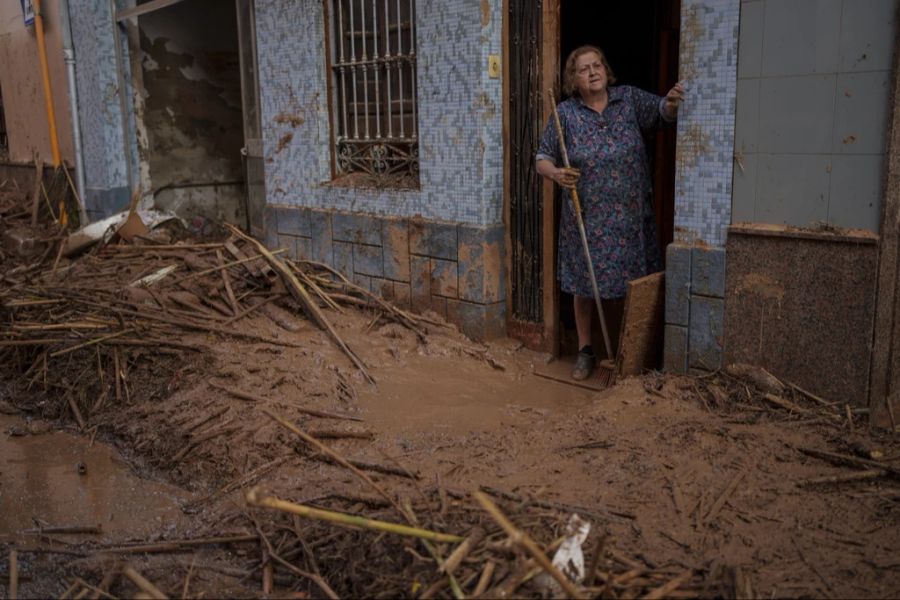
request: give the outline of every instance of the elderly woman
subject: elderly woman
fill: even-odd
[[[602,51],[594,46],[582,46],[572,52],[566,62],[562,88],[570,98],[559,104],[558,108],[571,168],[562,167],[559,139],[552,119],[546,128],[536,157],[538,173],[565,188],[577,188],[582,206],[584,223],[601,299],[623,298],[628,281],[659,270],[661,261],[656,236],[649,164],[642,133],[658,128],[662,121],[674,122],[684,91],[678,83],[663,97],[629,86],[610,87],[616,80]],[[582,381],[592,373],[595,363],[591,341],[591,321],[595,310],[591,282],[572,204],[565,200],[559,229],[558,276],[562,290],[573,295],[579,352],[571,377]]]

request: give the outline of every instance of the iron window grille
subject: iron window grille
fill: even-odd
[[[362,183],[370,182],[380,186],[413,187],[418,185],[419,173],[417,110],[415,0],[332,0],[332,21],[334,36],[332,55],[334,148],[338,175],[357,174],[352,181]]]

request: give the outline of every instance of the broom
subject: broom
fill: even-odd
[[[598,312],[607,358],[599,363],[598,381],[605,386],[612,385],[615,379],[615,363],[604,312],[595,274],[585,230],[579,198],[576,188],[570,188],[571,199],[586,259],[595,302]],[[564,166],[570,169],[570,165],[561,124],[556,106],[556,101],[552,90],[549,90],[554,121],[558,136]]]

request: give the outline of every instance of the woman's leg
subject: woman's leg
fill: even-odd
[[[584,297],[574,296],[574,308],[579,350],[571,375],[574,380],[583,380],[588,378],[593,371],[596,361],[591,345],[592,337],[592,315],[595,309],[593,299]],[[585,347],[589,347],[587,352],[582,352]]]
[[[579,350],[586,346],[592,345],[592,316],[596,310],[594,300],[591,298],[577,296],[574,297],[574,309],[577,333],[578,337],[578,346]]]

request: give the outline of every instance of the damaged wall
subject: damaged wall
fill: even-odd
[[[777,0],[743,0],[741,7],[732,221],[810,226],[822,221],[835,226],[879,231],[879,225],[892,61],[898,0],[810,0],[799,2]]]
[[[222,10],[219,0],[191,0],[139,17],[144,105],[143,124],[147,132],[149,172],[156,205],[190,216],[196,214],[243,224],[245,205],[242,184],[244,177],[240,151],[243,144],[243,128],[236,17],[235,10]]]
[[[877,235],[863,230],[824,231],[816,232],[775,225],[739,225],[730,227],[727,246],[728,266],[726,289],[725,335],[726,363],[739,362],[762,366],[781,379],[795,384],[828,400],[863,406],[867,404],[876,289]]]
[[[36,38],[34,26],[25,27],[21,7],[18,1],[7,0],[0,3],[0,79],[9,145],[9,161],[30,164],[36,151],[47,164],[52,160],[51,146]],[[65,66],[62,53],[62,33],[59,27],[59,3],[51,1],[43,3],[46,44],[61,158],[71,164],[74,156]]]

